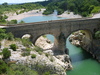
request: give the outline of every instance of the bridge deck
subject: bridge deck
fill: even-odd
[[[17,24],[5,24],[7,25],[0,24],[0,26],[5,27],[6,27],[10,26],[8,27],[12,26],[10,27],[15,26],[13,27],[18,26],[22,26],[35,24],[38,24],[45,23],[43,24],[48,23],[60,22],[69,21],[77,21],[81,20],[80,21],[85,20],[89,20],[93,19],[91,20],[99,19],[100,19],[100,18],[78,18],[76,19],[69,19],[57,20],[53,20],[45,21],[37,22],[29,23]]]

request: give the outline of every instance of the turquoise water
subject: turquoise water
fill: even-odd
[[[65,19],[65,18],[58,17],[54,16],[31,16],[33,17],[29,17],[22,19],[25,23],[37,22],[44,21],[56,20]],[[20,22],[22,20],[17,21]]]
[[[98,63],[94,58],[93,60],[92,55],[87,52],[79,47],[77,47],[71,44],[67,38],[66,45],[66,46],[69,50],[69,55],[70,55],[73,67],[73,70],[69,71],[67,71],[67,75],[100,75],[100,63]],[[34,22],[45,21],[52,20],[65,19],[63,18],[59,18],[55,16],[36,16],[34,17],[30,17],[22,19],[24,21],[27,23]],[[51,35],[47,35],[47,38],[51,40],[53,43],[54,41],[54,37]]]
[[[69,50],[69,54],[72,62],[73,68],[73,70],[69,71],[67,71],[67,75],[100,75],[100,63],[99,63],[94,59],[91,57],[93,56],[81,48],[79,47],[77,47],[71,44],[67,38],[66,45],[66,46]],[[54,37],[51,35],[47,35],[47,38],[51,40],[53,43],[54,41]]]

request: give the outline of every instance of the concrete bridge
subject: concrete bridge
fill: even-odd
[[[84,42],[85,45],[82,46],[89,48],[86,46],[91,46],[92,48],[91,44],[92,45],[94,33],[99,30],[100,30],[100,18],[94,18],[96,19],[88,18],[83,18],[81,19],[71,19],[57,20],[51,21],[53,20],[49,21],[40,22],[30,23],[20,24],[14,25],[10,25],[6,27],[7,31],[7,32],[11,32],[13,33],[15,37],[20,37],[20,39],[23,35],[28,34],[32,35],[31,36],[31,38],[30,38],[34,45],[36,41],[40,36],[47,34],[50,34],[54,36],[55,37],[53,50],[56,51],[61,52],[59,53],[64,53],[66,48],[66,38],[72,33],[79,30],[84,30],[85,36],[86,34],[86,39],[88,39],[88,41],[86,40],[84,40],[85,44]]]

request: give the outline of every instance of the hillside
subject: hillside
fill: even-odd
[[[67,10],[70,11],[74,12],[74,14],[78,14],[83,16],[84,17],[88,16],[93,13],[97,13],[100,12],[100,1],[98,0],[99,1],[95,0],[56,0],[52,1],[54,0],[48,0],[51,1],[47,6],[46,9],[43,14],[47,15],[53,13],[54,10],[56,9],[58,11],[58,15],[62,14],[63,12]]]
[[[7,19],[9,14],[11,15],[15,14],[18,15],[22,13],[27,12],[32,10],[39,9],[43,8],[43,6],[37,3],[28,3],[20,4],[16,4],[8,5],[8,3],[3,3],[1,6],[0,4],[0,8],[3,8],[1,9],[0,10],[0,23],[4,24],[8,24],[9,22],[5,20]],[[13,23],[16,24],[16,23],[17,22]],[[41,10],[40,9],[40,11],[41,11]],[[14,21],[15,21],[15,20],[14,19]],[[11,22],[10,23],[11,25]]]

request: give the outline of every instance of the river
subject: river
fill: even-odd
[[[67,71],[67,75],[100,75],[100,63],[99,63],[94,59],[91,57],[93,56],[81,48],[79,47],[77,47],[73,45],[69,42],[68,38],[65,39],[67,39],[66,44],[66,46],[69,50],[69,54],[72,62],[73,68],[73,70],[69,71]],[[46,21],[50,20],[54,20],[65,19],[63,18],[58,17],[54,16],[35,16],[33,17],[28,17],[21,20],[25,21],[27,23],[33,22]],[[54,41],[54,37],[51,35],[47,35],[47,38],[51,40],[53,42]]]

